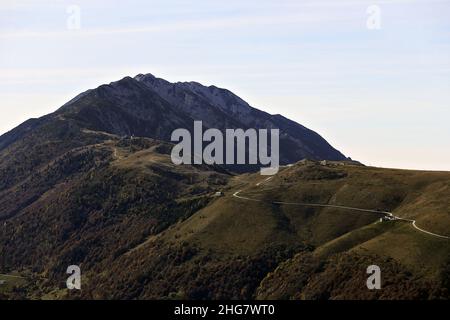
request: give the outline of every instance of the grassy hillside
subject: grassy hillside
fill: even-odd
[[[172,164],[167,153],[170,147],[166,144],[149,139],[121,139],[109,136],[106,141],[73,150],[49,162],[31,176],[3,191],[2,212],[10,212],[9,216],[0,223],[0,274],[16,270],[23,274],[30,272],[40,277],[30,285],[39,284],[39,290],[30,286],[31,296],[40,296],[44,292],[64,285],[65,269],[72,264],[82,265],[86,271],[99,264],[107,265],[114,259],[175,223],[187,218],[211,200],[211,194],[227,183],[229,175],[222,171],[206,166],[193,167],[189,166],[177,167]],[[24,204],[22,199],[32,199]]]
[[[448,275],[445,271],[449,261],[449,242],[420,232],[404,221],[378,222],[382,214],[290,204],[273,204],[279,202],[345,205],[357,208],[388,210],[399,216],[415,202],[415,218],[418,222],[429,221],[429,226],[440,225],[439,229],[431,231],[450,235],[450,227],[446,223],[448,216],[448,197],[433,205],[436,210],[429,216],[429,203],[416,201],[422,194],[434,190],[434,186],[446,185],[450,180],[450,173],[408,171],[372,168],[346,163],[332,163],[326,166],[311,161],[282,169],[278,175],[258,186],[266,178],[257,174],[234,177],[225,189],[225,196],[216,199],[187,219],[168,228],[157,237],[141,245],[131,253],[114,261],[111,270],[106,272],[95,285],[85,292],[85,297],[152,298],[253,298],[298,299],[328,298],[397,299],[446,297],[445,280]],[[385,290],[376,293],[367,291],[365,270],[371,263],[382,266]],[[234,193],[241,190],[239,194],[251,200],[234,197]],[[131,293],[126,289],[129,284],[134,288]]]
[[[42,166],[38,173],[3,190],[2,208],[9,212],[9,218],[4,219],[0,236],[0,273],[8,273],[14,270],[27,275],[27,282],[21,292],[9,293],[9,297],[45,298],[196,299],[254,298],[263,299],[423,299],[448,297],[450,250],[450,241],[418,231],[407,221],[379,221],[383,211],[390,211],[396,216],[416,220],[419,227],[434,233],[450,236],[449,199],[450,173],[397,170],[366,167],[349,162],[329,162],[325,165],[305,160],[289,167],[283,167],[278,174],[269,179],[258,174],[230,175],[221,169],[208,166],[174,166],[169,157],[170,145],[149,139],[125,139],[99,132],[83,131],[87,135],[93,135],[97,143],[72,149]],[[70,264],[79,264],[83,271],[83,292],[70,292],[64,289],[65,269]],[[382,267],[383,290],[375,292],[366,289],[366,267],[372,263]],[[380,211],[372,212],[323,205],[341,206]],[[33,194],[27,203],[22,202],[32,190]],[[224,191],[224,196],[213,196],[217,190]]]
[[[410,222],[402,221],[379,222],[376,216],[332,208],[325,208],[317,212],[310,211],[310,217],[301,221],[301,229],[310,231],[311,241],[315,248],[311,254],[298,256],[283,263],[278,269],[263,280],[257,292],[257,298],[317,298],[352,299],[359,298],[376,299],[403,298],[407,299],[447,297],[448,293],[447,271],[450,254],[450,240],[438,238],[414,229]],[[444,195],[449,185],[450,174],[445,172],[426,172],[372,168],[357,166],[321,166],[305,164],[283,172],[264,186],[270,194],[262,197],[279,201],[325,203],[370,209],[377,208],[393,212],[396,216],[417,220],[417,225],[426,230],[444,235],[450,235],[448,192]],[[366,269],[369,264],[378,264],[382,269],[385,289],[380,292],[369,292],[365,287]],[[289,183],[297,177],[302,177],[315,171],[314,176],[281,188],[277,185],[281,181]],[[336,175],[338,171],[342,177],[330,184],[324,184],[323,176],[327,172]],[[253,197],[262,196],[255,189]]]

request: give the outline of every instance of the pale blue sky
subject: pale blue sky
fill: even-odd
[[[171,81],[197,81],[205,84],[228,88],[256,107],[271,113],[280,113],[318,132],[343,153],[370,165],[389,167],[450,170],[450,1],[416,0],[366,1],[362,0],[270,1],[261,0],[243,1],[136,1],[37,1],[2,1],[0,5],[0,98],[1,104],[0,133],[4,133],[30,117],[36,117],[53,111],[80,92],[124,77],[148,72]],[[369,30],[366,26],[369,5],[378,5],[381,10],[381,30]],[[81,10],[81,29],[68,30],[68,5],[78,5]]]

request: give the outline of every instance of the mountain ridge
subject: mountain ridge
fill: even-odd
[[[30,299],[389,299],[431,299],[435,297],[448,299],[450,278],[450,250],[448,240],[434,235],[450,236],[450,173],[376,168],[365,166],[337,154],[338,161],[322,161],[322,155],[336,155],[325,141],[317,137],[316,133],[280,115],[270,115],[252,107],[229,91],[196,83],[174,84],[148,76],[140,81],[130,77],[83,92],[53,113],[27,121],[0,138],[0,275],[20,275],[23,279],[15,290],[0,286],[0,297]],[[281,128],[280,149],[284,163],[270,180],[249,168],[234,168],[208,164],[178,165],[172,163],[170,135],[175,128],[189,128],[195,120],[204,120],[204,130],[211,126],[241,128]],[[68,265],[79,265],[83,275],[83,292],[68,291],[65,286]],[[367,264],[380,266],[383,271],[383,291],[367,291]],[[385,210],[400,218],[386,221],[379,217]],[[429,234],[414,228],[412,220]]]
[[[8,132],[0,136],[0,151],[29,133],[58,118],[62,119],[69,118],[82,127],[92,130],[97,130],[120,135],[134,135],[170,141],[170,133],[177,128],[192,129],[194,119],[202,121],[205,128],[217,128],[221,130],[228,128],[256,129],[265,128],[279,128],[281,132],[280,137],[280,160],[282,164],[292,163],[305,158],[316,160],[348,160],[345,156],[334,148],[317,133],[299,124],[280,115],[272,115],[252,107],[245,101],[228,90],[212,86],[207,87],[195,82],[180,82],[172,83],[149,74],[139,74],[133,78],[128,76],[116,81],[82,92],[70,100],[54,112],[37,119],[30,119]]]

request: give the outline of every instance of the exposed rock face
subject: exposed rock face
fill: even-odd
[[[312,159],[345,160],[345,156],[331,146],[319,135],[303,126],[280,115],[272,115],[254,108],[246,102],[228,90],[211,86],[207,87],[195,82],[184,82],[172,83],[149,74],[144,75],[140,74],[134,78],[144,84],[163,98],[196,120],[202,120],[205,126],[222,129],[227,128],[253,128],[257,129],[266,128],[280,128],[280,155],[282,163],[294,162],[306,158]]]

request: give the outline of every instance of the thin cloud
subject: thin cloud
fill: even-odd
[[[186,31],[212,29],[219,29],[240,28],[248,26],[260,26],[296,24],[307,23],[319,23],[325,19],[329,22],[332,21],[347,21],[346,17],[342,16],[331,15],[326,17],[321,12],[314,14],[308,13],[288,15],[272,15],[250,16],[231,17],[200,20],[191,20],[169,23],[162,23],[158,25],[138,26],[119,28],[88,28],[84,27],[78,30],[60,30],[56,31],[48,30],[42,30],[38,31],[30,30],[23,30],[19,31],[11,30],[6,30],[0,31],[0,38],[46,37],[88,36],[97,36],[127,34],[140,33],[153,33]]]

